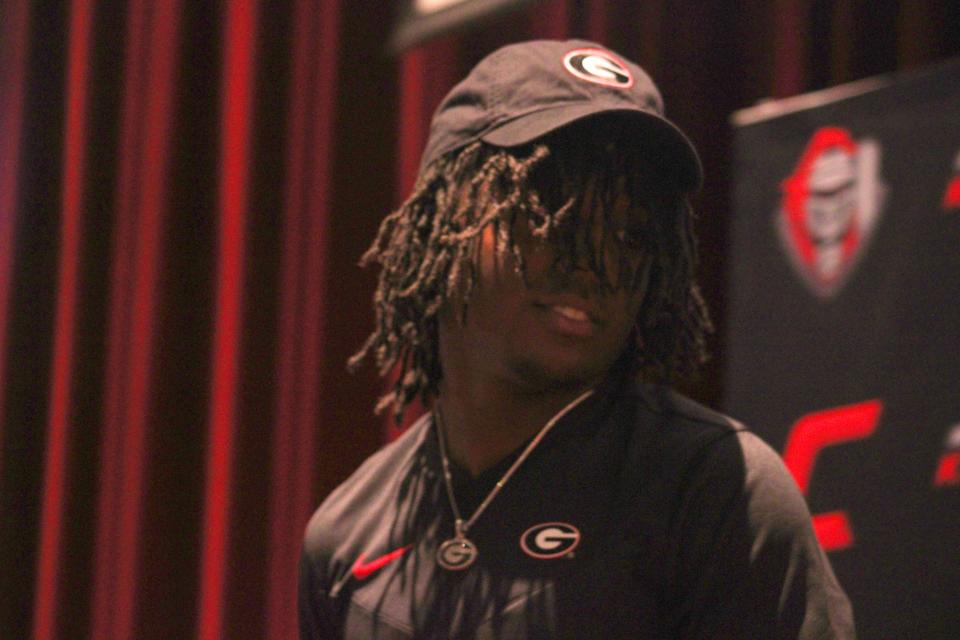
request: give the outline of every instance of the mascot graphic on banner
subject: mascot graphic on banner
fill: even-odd
[[[839,127],[824,127],[815,132],[792,174],[782,183],[783,199],[777,218],[781,240],[797,272],[816,295],[829,298],[837,293],[848,278],[869,242],[882,204],[885,188],[880,179],[880,148],[876,141],[869,139],[854,140],[847,130]]]

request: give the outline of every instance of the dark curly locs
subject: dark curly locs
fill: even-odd
[[[517,222],[525,220],[534,238],[555,245],[558,270],[586,263],[605,288],[641,286],[643,277],[649,277],[632,338],[616,366],[652,382],[672,382],[690,375],[705,358],[705,335],[713,328],[694,277],[697,259],[692,208],[678,188],[677,169],[657,147],[623,143],[638,139],[629,122],[619,118],[599,117],[568,126],[523,147],[498,148],[479,141],[436,160],[422,172],[409,199],[383,220],[375,240],[360,261],[363,266],[375,261],[382,266],[374,299],[377,326],[348,364],[352,371],[371,353],[382,376],[400,365],[394,388],[377,402],[377,413],[392,405],[397,421],[408,403],[419,395],[425,402],[437,395],[442,373],[438,352],[438,313],[455,292],[465,314],[477,276],[476,253],[482,230],[494,224],[497,251],[510,251],[520,273],[525,277],[523,256],[513,238]],[[646,262],[632,271],[623,261],[627,251],[617,251],[621,261],[615,280],[606,270],[605,248],[610,243],[618,243],[640,251]],[[615,201],[626,195],[631,217],[642,225],[627,237],[607,217]],[[603,216],[604,237],[597,243],[579,243],[573,230],[593,214]]]

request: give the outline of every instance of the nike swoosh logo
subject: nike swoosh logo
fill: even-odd
[[[354,577],[359,580],[364,580],[372,574],[381,569],[394,560],[400,557],[410,549],[412,545],[407,545],[386,554],[368,562],[364,562],[366,554],[362,554],[358,557],[351,570]]]

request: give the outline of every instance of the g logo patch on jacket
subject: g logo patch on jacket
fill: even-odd
[[[535,525],[529,528],[521,535],[520,542],[521,549],[528,555],[536,559],[544,560],[556,558],[568,555],[579,545],[581,538],[581,533],[576,527],[568,523],[556,522],[549,522]]]

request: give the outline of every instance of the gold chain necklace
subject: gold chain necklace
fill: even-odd
[[[466,536],[469,530],[503,488],[507,482],[559,420],[593,393],[592,389],[580,395],[557,413],[545,424],[491,490],[473,513],[468,520],[464,521],[461,515],[454,495],[450,465],[445,443],[445,424],[438,404],[434,412],[438,443],[442,461],[444,482],[450,505],[455,518],[455,526],[454,537],[446,540],[439,546],[436,556],[439,566],[449,570],[464,570],[474,563],[478,554],[477,546]]]

